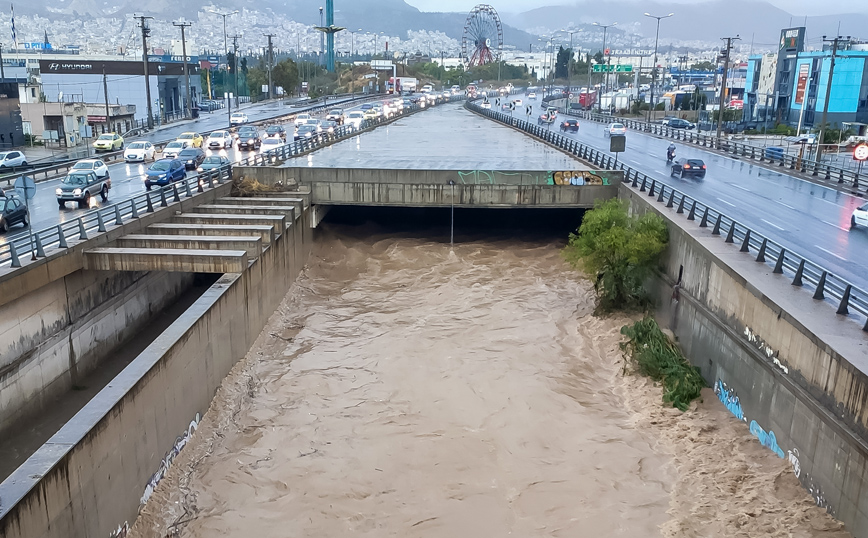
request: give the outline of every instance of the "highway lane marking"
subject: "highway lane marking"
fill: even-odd
[[[730,183],[728,184],[736,188],[737,188],[746,192],[752,192],[751,190],[747,188],[737,184],[733,183]]]
[[[841,260],[842,261],[848,261],[847,259],[818,245],[815,245],[816,248]]]
[[[849,232],[850,230],[846,228],[840,226],[831,222],[827,221],[821,219],[821,222],[828,225],[839,229],[846,232]]]
[[[771,222],[761,218],[760,220],[765,223],[781,231],[785,231],[783,230],[785,229]]]
[[[775,203],[777,203],[792,210],[796,210],[796,208],[792,206],[777,200],[775,200]]]
[[[732,207],[736,207],[736,205],[728,201],[718,197],[717,199],[721,202],[726,204]]]
[[[840,208],[844,207],[838,204],[834,202],[829,201],[822,198],[815,198],[818,200],[834,206]]]

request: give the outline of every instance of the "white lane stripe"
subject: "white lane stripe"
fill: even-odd
[[[726,204],[732,207],[736,207],[736,205],[728,201],[718,197],[717,199],[721,202]]]
[[[775,202],[779,204],[792,210],[796,210],[796,208],[792,206],[787,204],[780,201],[775,200]]]
[[[737,184],[733,183],[728,183],[732,186],[746,192],[751,192],[751,190],[747,188]]]
[[[831,222],[823,220],[820,221],[828,225],[839,229],[843,231],[849,232],[849,229],[840,226]]]
[[[778,230],[782,231],[785,229],[771,222],[761,218],[760,220],[765,223],[773,227],[778,229]]]
[[[836,203],[822,198],[814,198],[817,200],[827,203],[836,207],[843,207]]]
[[[843,261],[847,261],[846,258],[845,258],[818,245],[815,245],[816,248],[833,256]]]

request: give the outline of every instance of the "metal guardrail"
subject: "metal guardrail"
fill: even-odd
[[[24,171],[0,177],[0,181],[5,181],[7,185],[11,186],[15,180],[22,176],[31,176],[38,182],[56,178],[60,172],[67,172],[80,158],[39,168],[29,168]],[[341,102],[323,103],[304,110],[304,112],[318,112],[328,108],[332,108],[340,104],[352,102],[353,103],[382,98],[384,95],[364,95]],[[112,152],[96,153],[87,158],[98,158],[109,163],[123,160],[124,150]],[[297,115],[300,111],[282,113],[272,117],[247,123],[246,125],[260,125],[286,117]],[[159,152],[167,144],[176,138],[172,138],[153,143]],[[216,130],[225,130],[225,127],[206,131],[196,131],[206,138],[210,133]]]
[[[620,122],[628,128],[668,138],[697,146],[763,162],[814,176],[820,179],[841,184],[849,184],[855,191],[861,187],[860,182],[867,174],[859,174],[857,170],[850,170],[814,161],[804,157],[800,158],[786,153],[778,154],[766,151],[768,148],[709,135],[700,134],[692,130],[671,128],[666,125],[596,113],[586,111],[568,110],[561,106],[559,110],[564,114],[589,120],[598,123]]]
[[[296,141],[266,152],[247,157],[224,167],[200,173],[163,187],[137,195],[108,206],[89,211],[80,217],[49,228],[11,239],[0,247],[0,267],[9,266],[13,268],[21,267],[21,258],[25,256],[35,259],[46,257],[45,250],[50,247],[67,248],[70,240],[86,240],[92,234],[106,231],[108,225],[120,225],[131,219],[137,218],[143,213],[153,212],[155,207],[166,207],[168,200],[180,201],[181,196],[192,197],[194,191],[200,192],[222,182],[234,166],[266,166],[276,162],[308,153],[426,108],[414,104],[391,116],[365,120],[358,129],[348,124],[339,126],[333,133],[322,133],[314,138]],[[454,96],[450,101],[464,100],[462,96]]]
[[[469,101],[465,106],[482,115],[530,134],[603,169],[624,171],[625,175],[624,181],[653,197],[667,208],[676,208],[675,214],[687,214],[687,220],[700,219],[699,227],[712,227],[712,236],[725,236],[725,242],[740,245],[740,251],[755,256],[756,261],[772,266],[774,274],[781,274],[792,278],[792,285],[813,290],[813,299],[826,300],[837,305],[836,314],[847,315],[853,310],[866,318],[862,331],[868,331],[868,293],[824,268],[819,264],[770,239],[711,206],[618,161],[610,155],[539,125],[488,109],[484,109]]]

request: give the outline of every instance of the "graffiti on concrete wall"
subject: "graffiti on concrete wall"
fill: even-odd
[[[783,373],[788,374],[789,370],[787,366],[782,363],[779,358],[779,353],[773,349],[756,333],[749,328],[745,326],[744,334],[747,340],[776,365]]]
[[[177,437],[172,447],[166,454],[160,463],[159,469],[154,473],[148,481],[141,499],[140,508],[144,506],[153,493],[157,485],[165,476],[172,464],[174,460],[189,441],[193,434],[196,430],[200,421],[200,415],[197,413],[195,417],[188,426],[185,432]]]
[[[793,471],[796,477],[800,477],[801,471],[801,466],[799,458],[799,452],[797,448],[793,448],[792,450],[788,450],[788,456],[787,458],[793,467]]]
[[[556,171],[551,173],[551,184],[558,185],[584,186],[585,185],[610,185],[610,179],[604,171],[595,170],[593,171],[586,170],[582,171]]]
[[[751,420],[749,428],[750,432],[759,440],[762,445],[771,450],[781,458],[785,458],[785,455],[783,451],[778,445],[774,432],[770,430],[767,433],[755,420]]]
[[[726,408],[738,419],[744,421],[746,420],[744,414],[739,398],[735,391],[727,386],[724,382],[718,379],[714,386],[714,392]]]

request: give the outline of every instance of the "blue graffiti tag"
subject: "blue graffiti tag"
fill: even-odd
[[[783,459],[785,455],[782,449],[778,445],[775,434],[771,430],[767,432],[754,420],[752,420],[749,427],[751,434],[757,437],[761,444],[776,453],[779,457]]]
[[[723,404],[734,416],[740,420],[746,420],[739,398],[733,389],[728,388],[725,383],[718,379],[713,390]]]

